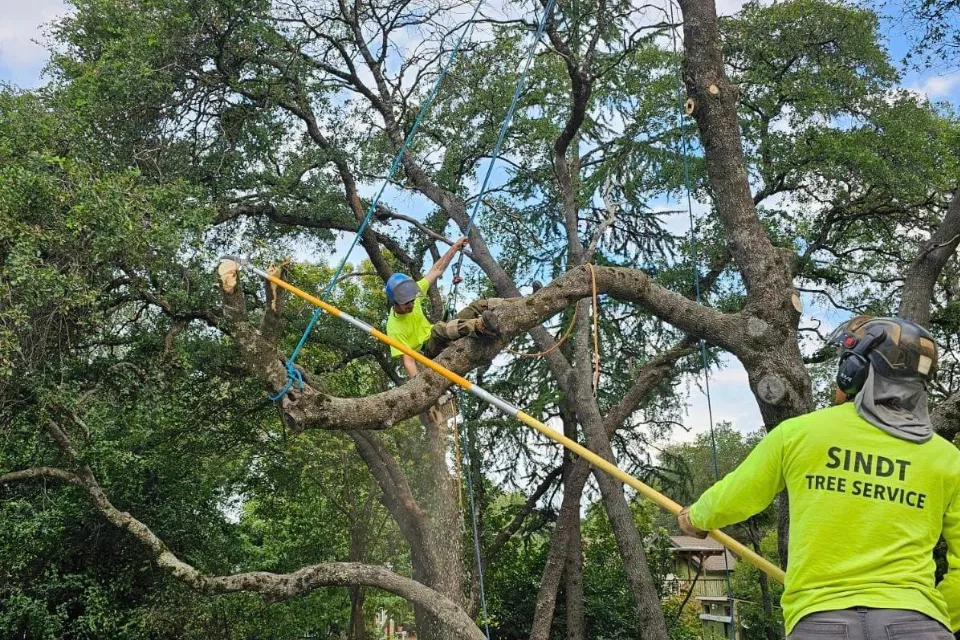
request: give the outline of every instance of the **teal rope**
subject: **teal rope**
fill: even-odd
[[[549,0],[539,23],[535,37],[529,46],[524,67],[516,86],[510,106],[501,125],[500,131],[479,192],[477,196],[464,233],[468,236],[487,190],[492,171],[499,157],[502,145],[518,106],[519,99],[525,86],[527,75],[537,48],[555,4],[555,0]],[[463,259],[463,253],[461,252],[456,265],[453,280],[453,286],[447,306],[449,311],[456,305],[458,287],[461,280],[460,275]]]
[[[677,82],[677,104],[684,172],[684,176],[688,213],[693,264],[693,273],[696,303],[701,304],[701,290],[698,264],[699,260],[695,222],[692,211],[692,205],[691,186],[687,140],[682,121],[683,115],[683,100],[682,85],[677,44],[676,29],[671,27],[675,71]],[[715,433],[707,355],[705,342],[702,338],[698,341],[704,375],[705,393],[707,404],[712,451],[712,459],[716,481],[720,480],[717,449]],[[727,596],[731,596],[730,570],[728,565],[727,554],[725,550],[724,556]],[[674,25],[673,0],[669,0],[670,23]]]
[[[421,108],[411,128],[394,159],[380,188],[368,207],[361,224],[348,250],[320,299],[326,301],[339,279],[345,266],[374,213],[385,190],[398,169],[403,158],[440,88],[446,76],[456,59],[465,36],[472,28],[476,17],[485,0],[478,0],[465,28],[460,34],[446,64],[442,69],[427,99]],[[269,398],[273,401],[280,400],[296,383],[301,390],[304,385],[302,376],[294,365],[296,359],[317,322],[323,310],[316,308],[298,343],[286,363],[287,382],[284,388],[276,395]]]
[[[520,96],[525,85],[529,68],[549,17],[555,4],[555,0],[549,0],[539,23],[536,35],[529,47],[524,67],[516,86],[510,106],[504,119],[478,195],[475,202],[464,233],[468,236],[487,190],[492,170],[499,157],[503,142],[517,108]],[[474,491],[468,446],[465,433],[461,433],[461,437],[464,456],[467,467],[467,482],[470,501],[472,531],[477,573],[484,623],[485,637],[490,640],[489,620],[481,555]],[[447,305],[447,313],[452,315],[452,310],[456,303],[463,257],[462,251],[456,265],[452,288]],[[460,407],[458,396],[458,413]]]
[[[482,562],[476,506],[475,495],[472,472],[472,462],[466,430],[464,427],[460,432],[463,457],[463,464],[466,468],[466,475],[470,505],[473,540],[475,559],[477,566],[477,573],[484,627],[486,639],[490,640],[489,619]],[[461,403],[462,399],[462,393],[458,391],[456,395],[456,403],[458,417],[462,417]]]

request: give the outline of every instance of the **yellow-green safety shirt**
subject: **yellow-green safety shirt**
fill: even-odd
[[[890,436],[859,416],[852,402],[787,420],[767,434],[740,466],[713,486],[689,509],[692,523],[700,529],[715,529],[739,522],[765,509],[782,489],[788,489],[790,518],[789,559],[782,604],[787,633],[808,613],[857,607],[906,609],[921,612],[958,631],[960,624],[960,450],[939,436],[921,444]],[[942,533],[948,545],[948,574],[936,586],[933,549]]]
[[[426,317],[422,308],[422,297],[418,296],[415,300],[412,312],[405,314],[396,314],[392,307],[390,311],[387,322],[387,334],[411,349],[418,351],[430,336],[432,325]],[[416,282],[422,294],[426,294],[430,285],[425,277]],[[396,357],[402,356],[403,352],[396,348],[391,346],[391,356]]]

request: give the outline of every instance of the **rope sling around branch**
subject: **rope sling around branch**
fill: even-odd
[[[381,342],[399,350],[424,366],[506,414],[533,428],[545,436],[585,459],[592,465],[631,487],[645,497],[672,514],[678,515],[682,508],[679,504],[576,442],[553,430],[547,425],[496,395],[487,391],[357,318],[277,277],[270,274],[237,257],[227,256],[257,275],[334,316],[369,334]],[[781,569],[721,530],[711,530],[708,535],[774,579],[782,583],[786,576]]]

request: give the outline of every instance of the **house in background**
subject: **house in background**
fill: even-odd
[[[739,640],[739,634],[736,623],[736,601],[729,595],[726,577],[727,570],[732,571],[737,563],[736,558],[719,543],[711,538],[701,539],[689,536],[672,536],[674,561],[672,570],[665,583],[667,592],[684,597],[691,592],[691,600],[697,604],[705,639],[718,639]]]
[[[416,634],[405,630],[403,626],[395,622],[393,618],[385,609],[381,608],[376,615],[376,619],[377,633],[376,638],[386,640],[417,640]]]

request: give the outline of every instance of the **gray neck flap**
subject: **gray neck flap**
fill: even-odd
[[[931,439],[934,434],[928,408],[926,391],[923,383],[919,381],[890,380],[877,373],[871,364],[868,376],[863,388],[855,397],[855,405],[859,415],[882,430],[896,437],[913,442],[922,443]]]

